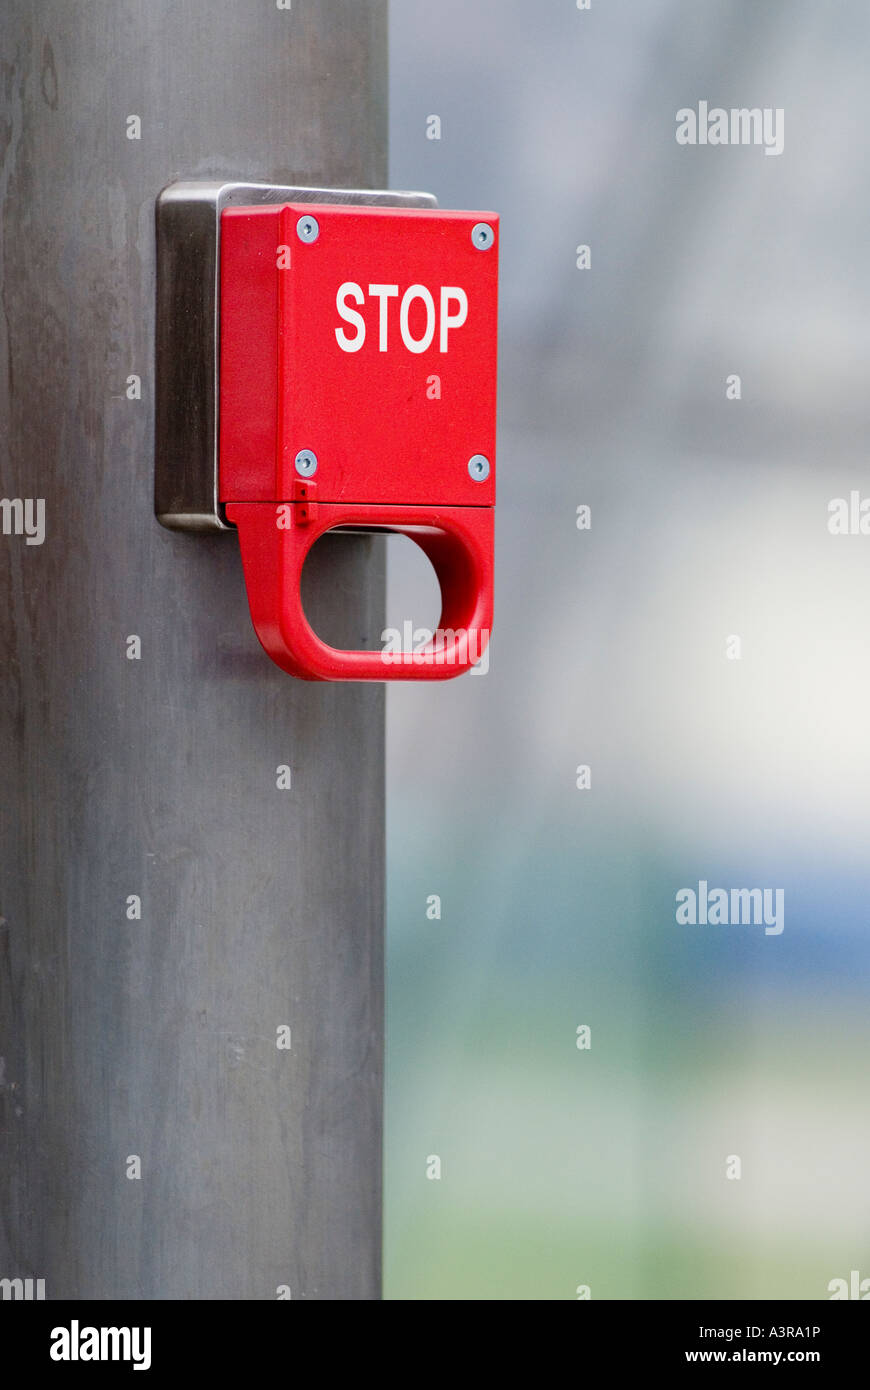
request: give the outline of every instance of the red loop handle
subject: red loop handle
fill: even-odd
[[[237,526],[253,626],[266,652],[283,669],[303,679],[336,681],[443,680],[465,672],[482,658],[492,628],[494,508],[488,507],[415,507],[293,502],[289,503],[230,503],[226,516]],[[323,642],[310,626],[301,603],[301,576],[306,557],[317,539],[331,529],[347,526],[404,534],[417,543],[431,561],[441,586],[442,610],[438,630],[424,648],[407,655],[390,648],[374,651],[337,649]]]

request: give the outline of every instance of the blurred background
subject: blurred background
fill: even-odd
[[[444,206],[500,211],[502,301],[495,630],[488,673],[438,685],[392,685],[388,711],[389,904],[386,1296],[395,1299],[573,1299],[584,1284],[595,1298],[827,1298],[832,1278],[870,1277],[870,1110],[867,1079],[870,1038],[870,537],[829,534],[828,501],[870,491],[870,272],[866,250],[870,137],[864,113],[870,14],[862,0],[702,0],[535,0],[392,0],[391,186],[431,189]],[[760,147],[678,147],[674,113],[699,104],[784,108],[785,152],[768,158]],[[699,883],[785,889],[785,928],[677,926],[674,894]],[[438,623],[436,582],[409,541],[390,549],[389,622]],[[740,374],[742,399],[725,399],[729,375]],[[577,530],[577,506],[591,506],[591,530]],[[576,789],[577,765],[590,765],[591,789]],[[426,139],[429,115],[442,118],[441,141]],[[575,268],[579,244],[591,247],[591,268]],[[742,1159],[740,1180],[725,1176],[730,1154]],[[578,1026],[591,1028],[591,1049],[576,1048]],[[726,641],[740,636],[742,659],[727,659]],[[427,899],[441,896],[441,920],[427,918]],[[426,1178],[430,1155],[441,1158],[441,1180]]]

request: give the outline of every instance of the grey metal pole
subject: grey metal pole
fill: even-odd
[[[1,19],[0,459],[0,1278],[44,1278],[46,1298],[369,1299],[379,1297],[382,1082],[383,688],[308,684],[286,677],[262,653],[252,632],[235,538],[171,534],[153,518],[154,202],[161,187],[175,178],[235,177],[284,183],[383,188],[386,174],[386,0],[184,0],[5,0]],[[384,574],[372,539],[341,537],[313,569],[307,599],[323,635],[353,644],[381,627]]]

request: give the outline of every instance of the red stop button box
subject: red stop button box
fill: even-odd
[[[263,647],[282,668],[300,677],[325,680],[445,679],[468,669],[482,654],[492,626],[496,407],[498,219],[493,213],[306,202],[224,208],[220,228],[220,364],[219,493],[228,520],[238,528],[252,618]],[[314,542],[327,531],[344,528],[397,531],[414,539],[430,558],[442,588],[440,629],[408,665],[380,651],[339,651],[320,640],[305,618],[300,598],[301,569]]]

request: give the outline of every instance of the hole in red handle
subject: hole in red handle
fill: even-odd
[[[387,643],[391,650],[412,651],[426,644],[438,629],[442,607],[441,587],[430,559],[412,538],[386,529],[375,535],[363,536],[357,530],[337,527],[318,538],[307,555],[302,574],[301,593],[303,613],[320,640],[339,650],[382,650]],[[358,543],[371,547],[367,565],[386,567],[386,606],[373,604],[363,632],[347,622],[349,586],[356,597]]]

